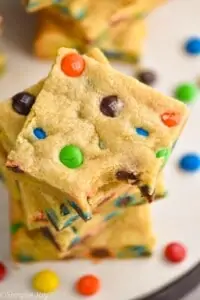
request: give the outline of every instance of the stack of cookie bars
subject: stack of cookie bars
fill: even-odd
[[[162,170],[188,117],[187,107],[182,103],[161,94],[149,87],[128,76],[122,74],[112,68],[100,50],[92,49],[85,55],[81,55],[74,49],[60,48],[54,64],[46,79],[0,103],[0,162],[3,179],[8,188],[10,200],[11,244],[13,260],[22,262],[57,259],[78,258],[102,259],[107,258],[128,258],[151,255],[155,244],[150,212],[151,202],[158,197],[162,197],[165,192],[162,175]]]
[[[109,59],[135,63],[139,61],[142,54],[144,40],[146,33],[145,18],[155,8],[166,2],[166,0],[103,0],[99,1],[89,0],[26,0],[24,2],[27,12],[38,12],[38,27],[36,37],[34,43],[34,52],[38,57],[43,58],[50,59],[55,57],[58,49],[63,46],[70,48],[75,48],[84,53],[91,47],[99,47]]]

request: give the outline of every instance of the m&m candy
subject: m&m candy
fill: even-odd
[[[75,288],[78,293],[85,296],[90,296],[95,294],[99,291],[100,287],[100,281],[96,276],[92,275],[86,275],[79,278],[79,279],[76,283]]]
[[[178,263],[182,262],[185,258],[187,253],[185,246],[180,243],[176,242],[172,242],[165,247],[164,251],[164,255],[167,260],[173,263]]]

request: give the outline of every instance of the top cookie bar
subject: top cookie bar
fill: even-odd
[[[89,199],[98,191],[109,184],[123,181],[138,186],[143,194],[151,200],[155,187],[157,177],[165,162],[186,121],[188,114],[188,109],[183,103],[163,95],[149,87],[128,76],[121,74],[109,65],[102,64],[90,57],[78,55],[77,50],[61,48],[54,65],[40,92],[23,128],[17,139],[15,149],[9,154],[7,165],[15,171],[25,172],[36,178],[53,186],[66,194],[69,199],[75,202],[84,211],[90,211]],[[24,100],[19,98],[16,103]]]
[[[89,0],[61,0],[57,1],[51,0],[25,0],[23,1],[27,12],[33,12],[37,11],[42,10],[45,8],[51,7],[52,6],[59,7],[63,12],[68,14],[74,18],[76,19],[80,19],[82,16],[85,9],[88,4]]]
[[[122,24],[130,20],[136,21],[139,18],[144,18],[152,10],[166,1],[167,0],[133,0],[135,1],[120,0],[110,1],[106,0],[96,1],[92,0],[88,0],[87,4],[78,9],[76,20],[76,24],[79,28],[79,36],[83,37],[84,41],[89,45],[94,45],[98,40],[103,38],[109,34],[108,30],[110,30],[119,24]],[[65,29],[66,22],[70,23],[68,18],[72,16],[69,11],[70,3],[72,8],[73,0],[71,4],[70,2],[67,7],[61,3],[55,6],[49,7],[47,10],[48,12],[56,21],[59,24]]]

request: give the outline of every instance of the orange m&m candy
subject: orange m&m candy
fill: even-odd
[[[96,294],[100,288],[100,282],[98,278],[96,276],[92,275],[86,275],[79,278],[80,279],[76,282],[76,286],[75,287],[77,292],[82,295],[86,296],[90,296]]]
[[[179,124],[180,122],[180,118],[181,120],[180,114],[175,112],[169,112],[171,111],[167,112],[166,112],[161,115],[161,119],[164,124],[169,127],[173,127]]]
[[[77,53],[71,53],[69,54],[68,54],[62,59],[61,64],[61,69],[65,74],[66,75],[72,77],[76,77],[80,76],[83,72],[85,68],[85,62],[82,56]]]

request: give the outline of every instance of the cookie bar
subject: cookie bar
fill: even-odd
[[[23,180],[18,180],[18,185],[21,195],[22,204],[25,214],[26,223],[29,230],[40,227],[44,227],[47,226],[47,219],[54,226],[56,230],[62,230],[73,225],[76,227],[77,223],[80,229],[82,225],[78,223],[79,215],[67,199],[61,199],[55,195],[45,193],[42,189],[42,185],[34,183],[30,181],[23,182]],[[92,206],[97,207],[94,212],[102,215],[102,223],[104,220],[105,214],[113,214],[114,209],[116,215],[122,213],[125,208],[131,205],[137,205],[144,202],[139,191],[135,188],[130,189],[129,185],[123,184],[117,187],[111,186],[100,192],[94,197],[92,199]],[[157,182],[155,195],[157,199],[165,196],[165,190],[162,173]],[[120,202],[122,198],[126,198],[126,204],[124,201],[121,207]]]
[[[44,211],[41,211],[42,207],[45,211],[45,208],[47,195],[39,193],[43,191],[38,191],[39,186],[37,186],[32,182],[24,184],[23,182],[18,181],[18,184],[14,181],[12,177],[3,165],[5,158],[2,154],[0,164],[3,168],[2,173],[9,175],[9,183],[6,179],[6,183],[8,186],[12,196],[11,209],[11,221],[12,219],[11,231],[14,235],[20,228],[20,237],[23,239],[26,234],[30,237],[38,237],[38,243],[42,243],[41,238],[41,234],[37,233],[36,228],[40,228],[45,238],[48,238],[59,251],[59,257],[65,255],[73,247],[88,237],[95,236],[105,228],[106,228],[110,221],[124,213],[127,208],[129,209],[138,204],[143,203],[143,199],[141,199],[139,191],[134,187],[127,189],[126,185],[118,191],[112,190],[110,192],[110,200],[104,196],[104,200],[100,206],[95,210],[93,219],[86,223],[81,220],[74,219],[73,215],[71,213],[71,220],[73,219],[73,225],[68,229],[64,229],[60,232],[58,232],[53,220],[52,225],[48,222]],[[48,196],[55,201],[54,206],[52,202],[50,207],[59,206],[60,208],[60,218],[65,218],[66,208],[68,213],[67,207],[63,204],[60,206],[56,203],[55,198]],[[29,224],[30,218],[26,217],[27,212],[33,211],[33,204],[39,208],[34,213],[35,220]],[[26,187],[29,194],[25,195],[22,186]],[[28,256],[21,256],[21,259],[28,260]],[[31,228],[31,232],[27,233],[27,228]],[[28,237],[28,241],[32,246],[32,241]],[[13,193],[13,187],[14,185],[14,191],[18,191]],[[21,238],[16,240],[20,242]],[[70,224],[68,219],[68,227]]]
[[[11,195],[10,211],[11,227],[11,233],[14,234],[20,229],[24,232],[28,231],[27,223],[25,216],[25,211],[22,206],[21,190],[18,187],[19,182],[13,181],[13,177],[8,176],[8,171],[1,168],[3,175],[6,180],[6,184],[9,190],[9,194]],[[65,253],[69,247],[73,242],[77,236],[77,232],[75,232],[73,228],[70,227],[65,229],[64,232],[56,232],[52,225],[48,222],[47,218],[39,218],[34,222],[38,225],[34,227],[44,229],[48,227],[50,232],[48,239],[51,233],[52,237],[56,233],[55,239],[51,239],[60,251],[62,250],[63,242],[65,247]],[[29,231],[29,236],[34,236],[36,231],[37,230],[33,230]],[[41,202],[42,198],[41,196],[39,200],[38,196],[35,200]],[[28,203],[26,203],[27,207],[29,203],[29,198],[25,198]],[[29,196],[33,197],[38,195],[35,195],[30,194]],[[83,227],[85,223],[83,221]],[[91,233],[87,232],[87,235]],[[64,237],[64,243],[63,240],[63,235]],[[83,230],[82,232],[84,233],[86,234]],[[43,212],[43,216],[45,215]],[[34,183],[33,186],[34,188]]]
[[[144,39],[146,35],[146,28],[144,20],[140,19],[141,20],[130,20],[120,23],[113,27],[109,28],[107,32],[100,39],[96,41],[96,45],[100,48],[109,59],[114,60],[119,60],[124,62],[137,63],[142,55],[142,51],[143,47]]]
[[[82,38],[78,32],[78,29],[75,22],[69,18],[67,19],[64,28],[52,20],[47,11],[45,10],[39,13],[38,27],[36,35],[34,42],[34,46],[33,48],[34,54],[40,58],[45,59],[52,59],[56,57],[57,51],[61,46],[78,49],[82,50],[84,47]]]
[[[27,11],[29,12],[33,12],[37,11],[41,9],[43,9],[52,5],[52,1],[50,0],[23,0],[25,6]]]
[[[60,199],[48,194],[44,193],[42,198],[39,194],[38,191],[36,192],[35,186],[32,182],[24,184],[20,182],[19,185],[21,188],[21,197],[22,203],[25,213],[26,223],[28,228],[31,229],[48,226],[46,225],[47,218],[52,225],[53,225],[55,229],[60,231],[70,226],[74,226],[78,225],[80,228],[82,223],[78,223],[79,217],[75,210],[73,210],[69,203],[66,199],[61,203]],[[123,212],[124,208],[128,207],[131,205],[137,205],[143,203],[144,199],[141,198],[141,194],[139,192],[136,188],[132,188],[132,195],[131,190],[127,185],[123,185],[119,188],[110,187],[107,191],[103,191],[97,195],[94,199],[93,206],[96,200],[99,203],[94,206],[98,205],[94,212],[94,217],[100,213],[102,217],[102,223],[106,214],[117,215]],[[160,174],[157,182],[155,194],[156,199],[164,197],[166,193],[164,182],[162,174]],[[38,199],[42,199],[39,202]],[[126,198],[126,201],[123,199]]]
[[[150,215],[150,209],[149,204],[145,204],[145,205],[133,207],[125,211],[125,213],[109,223],[107,227],[97,236],[86,239],[79,245],[74,247],[72,254],[76,257],[94,259],[99,259],[116,258],[123,259],[137,257],[147,256],[151,255],[155,244],[155,238],[152,231],[152,225]],[[115,234],[117,231],[117,235]]]
[[[137,0],[135,1],[131,1],[130,0],[129,5],[126,5],[116,12],[114,16],[112,18],[112,25],[114,25],[114,26],[120,22],[120,21],[125,20],[131,19],[136,20],[142,17],[142,18],[147,16],[152,10],[168,1],[166,0]]]
[[[57,1],[49,0],[25,0],[24,2],[27,12],[33,12],[37,11],[42,10],[48,7],[53,6],[57,7],[58,6],[60,10],[71,16],[76,19],[81,19],[85,14],[86,6],[89,0],[62,0],[55,2]]]
[[[79,215],[74,207],[74,203],[69,203],[67,199],[57,195],[53,189],[48,186],[45,190],[45,185],[32,180],[27,176],[22,176],[16,181],[13,180],[14,173],[10,173],[4,166],[5,171],[9,174],[9,177],[14,183],[15,192],[10,192],[16,199],[16,193],[21,200],[26,226],[29,230],[33,230],[37,228],[49,226],[49,223],[53,225],[55,229],[52,227],[53,235],[55,230],[62,230],[69,227],[73,228],[75,225],[80,239],[81,232],[87,231],[85,225],[82,230],[83,223],[78,221],[79,219]],[[128,203],[126,199],[127,206],[134,205],[141,203],[142,201],[140,193],[134,192],[135,196],[133,197],[128,193],[130,188],[127,184],[120,183],[122,185],[110,185],[99,191],[95,196],[90,199],[92,208],[98,207],[100,205],[98,213],[102,215],[98,223],[103,223],[105,215],[112,214],[114,217],[113,210],[117,210],[118,215],[122,212],[125,207],[125,203],[122,207],[118,204],[116,209],[115,201],[120,202],[123,197],[133,199]],[[18,113],[12,108],[12,99],[0,103],[0,144],[5,146],[4,155],[1,165],[5,164],[7,153],[14,144],[18,133],[22,127],[25,120],[25,116]],[[88,52],[88,56],[94,57],[103,63],[109,63],[98,49],[92,49]],[[43,80],[36,85],[26,90],[30,94],[28,95],[36,96],[42,88]],[[70,239],[66,239],[65,250],[67,249],[67,245],[70,245]],[[107,206],[103,207],[104,202],[108,202]]]
[[[93,59],[86,56],[80,56],[75,50],[62,48],[59,52],[56,62],[35,102],[22,130],[17,139],[15,149],[10,152],[6,167],[24,172],[43,182],[45,182],[63,192],[69,200],[75,202],[80,211],[91,215],[91,197],[108,184],[126,183],[137,185],[140,189],[143,195],[151,200],[154,193],[157,177],[165,162],[186,121],[188,114],[188,109],[183,103],[163,95],[149,87],[128,76],[122,74],[115,70],[109,65],[102,64]]]
[[[131,218],[124,215],[116,220],[116,223],[111,221],[108,228],[102,230],[102,234],[98,236],[95,243],[95,237],[89,236],[78,245],[74,242],[69,252],[60,252],[55,244],[51,239],[48,233],[44,229],[40,229],[29,231],[23,225],[23,216],[19,201],[11,199],[12,224],[13,231],[12,229],[11,244],[11,250],[12,256],[15,261],[26,263],[36,261],[53,260],[75,258],[95,259],[110,258],[115,256],[117,258],[129,258],[151,254],[154,248],[155,240],[150,219],[150,211],[148,205],[137,206],[131,209]],[[119,230],[116,240],[111,236],[116,225]],[[102,243],[104,239],[106,243]]]
[[[122,185],[116,188],[111,188],[107,191],[103,192],[98,195],[98,207],[95,208],[94,213],[94,218],[100,213],[101,217],[103,223],[106,214],[107,215],[111,213],[113,216],[123,213],[124,209],[128,207],[140,204],[144,202],[144,200],[141,196],[140,192],[135,188],[131,188],[126,185]],[[54,201],[55,205],[54,206],[50,206],[45,210],[47,217],[56,229],[57,230],[61,230],[71,225],[75,226],[77,223],[80,228],[82,225],[82,219],[79,224],[79,217],[77,213],[71,212],[69,215],[69,203],[66,201],[61,204],[59,204]],[[122,201],[123,203],[122,205],[120,200],[126,198],[126,201]]]
[[[125,62],[137,63],[140,58],[142,53],[143,43],[146,33],[146,27],[143,19],[134,21],[130,20],[120,23],[115,26],[108,29],[108,31],[96,40],[95,44],[100,48],[109,59],[114,60],[119,60]],[[46,11],[40,13],[42,17],[39,22],[39,26],[34,43],[34,53],[39,57],[45,59],[51,59],[55,57],[58,49],[62,46],[80,49],[81,53],[86,48],[91,48],[85,45],[83,38],[79,34],[77,37],[76,30],[77,26],[75,21],[68,19],[66,22],[65,27],[59,25],[53,17],[52,19]]]
[[[105,202],[97,208],[94,212],[93,219],[83,224],[83,220],[79,220],[73,223],[73,228],[76,235],[75,239],[72,242],[70,246],[66,239],[65,229],[59,232],[55,230],[52,226],[48,228],[51,234],[51,240],[53,240],[55,244],[57,244],[62,256],[64,254],[65,255],[67,249],[70,249],[88,238],[93,236],[95,240],[100,233],[108,227],[113,220],[123,219],[123,216],[128,214],[130,218],[131,216],[132,208],[144,203],[144,200],[140,197],[141,195],[138,189],[133,187],[123,193],[123,188],[121,192],[122,193],[118,193],[118,197],[114,192],[110,200]],[[130,211],[129,215],[126,211]]]
[[[71,225],[80,217],[74,208],[75,203],[68,202],[63,196],[58,195],[53,189],[48,186],[45,188],[44,184],[39,184],[31,179],[27,176],[23,176],[17,179],[17,190],[20,191],[23,208],[25,212],[26,224],[29,230],[31,230],[39,227],[43,227],[47,225],[47,217],[57,230],[61,230]],[[25,121],[25,117],[24,114],[20,114],[22,108],[18,107],[17,111],[13,109],[13,99],[0,103],[0,143],[6,152],[5,157],[14,144],[18,133],[22,127]],[[99,191],[95,196],[91,198],[91,203],[92,207],[96,207],[107,198],[107,201],[114,192],[116,196],[128,190],[130,187],[122,183],[123,189],[119,186],[110,185]],[[38,94],[42,87],[43,80],[36,85],[28,89],[20,95],[24,97],[30,97],[32,100]],[[89,57],[94,57],[103,63],[108,63],[108,62],[99,49],[91,49],[88,53]],[[83,218],[87,219],[88,215],[83,215]],[[139,203],[136,200],[135,204]]]
[[[38,184],[26,176],[17,179],[17,189],[21,194],[21,200],[25,214],[26,224],[29,230],[31,230],[39,227],[43,227],[47,225],[47,219],[46,214],[57,230],[62,230],[62,229],[72,225],[79,217],[78,213],[74,209],[74,203],[70,203],[62,196],[57,195],[53,189],[44,185]],[[17,111],[13,109],[13,99],[8,100],[0,103],[0,144],[2,144],[6,153],[5,158],[14,144],[18,133],[24,124],[25,118],[24,114],[20,114],[20,107]],[[92,198],[92,205],[97,206],[103,201],[108,200],[114,189],[115,195],[126,191],[129,187],[123,184],[123,192],[121,188],[117,194],[119,187],[108,186]],[[42,87],[43,80],[36,85],[28,89],[20,95],[24,97],[28,96],[32,99],[38,94]],[[103,63],[108,63],[108,62],[99,49],[91,49],[88,53],[89,57],[94,57]]]
[[[11,207],[13,210],[15,218],[12,218],[12,222],[11,231],[15,231],[19,226],[23,235],[28,229],[32,231],[28,236],[34,236],[36,231],[33,229],[40,228],[46,238],[50,239],[59,251],[61,256],[68,251],[68,249],[79,243],[87,237],[95,235],[108,225],[111,219],[116,218],[125,211],[126,208],[142,203],[144,201],[140,197],[140,192],[136,193],[137,189],[136,188],[128,189],[127,185],[123,185],[122,189],[111,190],[106,194],[102,193],[102,203],[95,211],[93,219],[86,223],[79,219],[77,214],[71,213],[68,219],[66,215],[69,215],[69,205],[67,202],[60,205],[55,197],[43,193],[40,186],[33,182],[14,181],[11,175],[4,166],[5,158],[4,156],[0,156],[0,164],[3,168],[2,172],[5,179],[5,172],[9,177],[9,182],[6,180],[12,199]],[[58,232],[58,223],[61,227],[63,223],[62,231]],[[52,201],[47,203],[47,199]],[[57,216],[55,213],[57,206]]]
[[[115,190],[110,191],[110,197],[109,202],[104,194],[104,202],[95,210],[93,219],[85,223],[80,218],[78,221],[76,217],[75,220],[72,214],[71,221],[73,218],[73,226],[69,223],[62,231],[58,231],[54,221],[49,224],[44,212],[41,211],[42,219],[40,215],[35,222],[35,229],[40,228],[46,238],[49,238],[60,252],[61,256],[74,246],[78,244],[89,236],[95,236],[105,228],[113,219],[117,218],[124,213],[127,209],[144,202],[143,201],[137,188],[131,187],[129,190],[122,188],[115,193]],[[28,224],[25,216],[26,212],[24,205],[29,208],[32,204],[34,198],[35,203],[39,202],[38,207],[45,210],[45,209],[41,202],[45,203],[45,198],[38,198],[38,194],[31,193],[32,190],[33,192],[36,185],[32,184],[32,188],[28,196],[33,198],[28,198],[23,199],[24,195],[19,187],[18,197],[12,197],[11,209],[14,209],[11,213],[12,224],[11,228],[13,232],[17,227],[24,228],[25,232]],[[63,205],[61,207],[62,213],[66,212],[67,207]],[[32,226],[31,231],[35,231]],[[15,217],[12,217],[13,212]],[[18,183],[20,187],[20,182],[18,182]]]
[[[39,229],[30,231],[28,231],[24,223],[23,213],[19,199],[11,198],[10,201],[10,205],[11,211],[10,215],[11,229],[11,250],[12,256],[14,261],[23,262],[32,262],[36,260],[53,260],[59,258],[59,252],[55,246],[50,240],[45,237]]]
[[[20,195],[17,183],[15,179],[10,172],[9,173],[7,169],[5,166],[6,159],[7,155],[3,148],[0,145],[0,178],[3,183],[7,186],[10,192],[15,198],[16,199],[20,199]]]
[[[150,1],[142,0],[138,0],[131,2],[130,1],[118,0],[113,1],[103,0],[97,2],[90,0],[81,14],[81,18],[77,22],[80,30],[84,36],[87,43],[90,44],[94,43],[95,41],[111,27],[114,27],[120,23],[131,19],[136,20],[142,16],[142,17],[146,16],[149,12],[157,6],[166,1],[164,0],[154,0]],[[69,13],[58,6],[56,7],[48,8],[54,18],[64,27],[65,22],[69,17]]]

